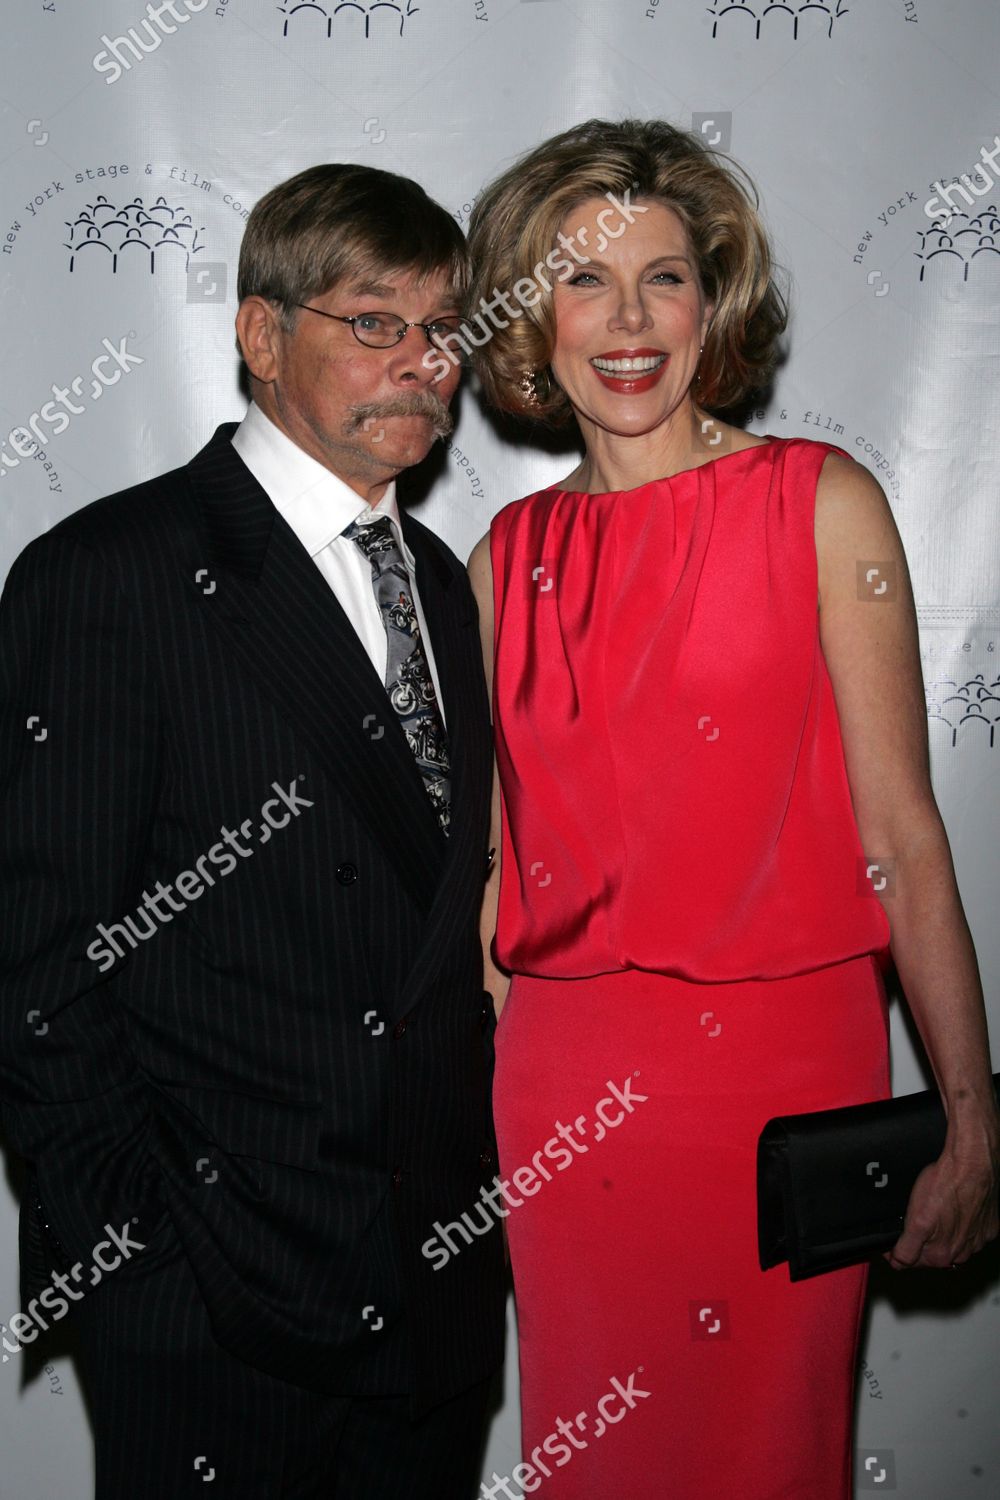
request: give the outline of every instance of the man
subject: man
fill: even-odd
[[[478,920],[486,868],[492,744],[474,601],[463,566],[435,535],[397,508],[394,479],[447,433],[458,370],[441,356],[465,291],[465,244],[451,217],[408,179],[356,165],[308,169],[266,195],[251,213],[241,251],[237,332],[253,395],[243,424],[225,424],[187,466],[86,507],[28,546],[12,568],[2,604],[4,897],[0,1072],[5,1133],[32,1169],[22,1214],[22,1268],[30,1338],[73,1302],[95,1431],[98,1496],[174,1500],[211,1481],[214,1496],[358,1499],[474,1494],[490,1381],[503,1356],[503,1256],[500,1232],[466,1237],[444,1270],[420,1246],[471,1207],[496,1170],[488,1097],[494,1012],[483,989]]]

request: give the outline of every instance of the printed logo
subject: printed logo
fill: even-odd
[[[950,677],[934,680],[925,686],[929,733],[936,724],[944,729],[933,736],[935,744],[943,742],[952,748],[957,748],[960,736],[964,744],[978,744],[992,750],[997,742],[997,729],[1000,724],[1000,676],[995,675],[988,683],[984,673],[979,673],[961,683]]]
[[[396,31],[402,37],[406,21],[421,9],[410,0],[372,0],[371,4],[355,0],[331,0],[328,9],[314,0],[287,0],[277,9],[284,18],[282,33],[287,38],[294,26],[302,34],[314,40],[325,20],[325,36],[330,39],[335,18],[341,32],[345,32],[345,22],[358,26],[363,25],[364,38]]]
[[[724,23],[734,37],[760,39],[763,25],[771,35],[789,37],[793,40],[818,34],[832,36],[834,23],[849,11],[843,0],[800,0],[797,4],[775,4],[766,0],[714,0],[708,9],[713,18],[712,37],[718,36],[720,23]]]
[[[919,231],[920,249],[914,253],[920,262],[919,282],[948,276],[949,282],[958,278],[958,268],[961,267],[961,281],[969,282],[970,268],[974,267],[979,275],[986,265],[995,270],[1000,252],[1000,219],[996,205],[991,204],[973,217],[958,209],[943,215],[928,229]]]
[[[151,274],[155,273],[158,253],[161,265],[182,261],[186,273],[190,271],[192,257],[206,248],[198,239],[205,227],[196,228],[189,211],[181,204],[172,208],[162,195],[147,209],[140,194],[121,208],[115,205],[102,192],[94,202],[85,205],[75,220],[66,222],[70,238],[63,244],[70,252],[69,271],[74,272],[78,259],[82,265],[105,264],[114,275],[120,267],[136,261]],[[224,277],[222,296],[189,296],[188,300],[224,300]],[[221,262],[205,268],[218,274]]]

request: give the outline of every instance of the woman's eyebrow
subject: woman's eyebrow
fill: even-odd
[[[667,254],[656,257],[641,268],[644,270],[666,261],[679,261],[690,268],[691,262],[687,256],[680,254]],[[585,262],[580,262],[603,269],[608,269],[606,263],[587,255]]]

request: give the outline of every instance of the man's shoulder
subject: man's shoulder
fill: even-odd
[[[192,500],[186,464],[94,500],[68,515],[51,528],[45,535],[59,539],[75,539],[92,546],[122,544],[157,531],[170,530],[182,512],[190,510]]]

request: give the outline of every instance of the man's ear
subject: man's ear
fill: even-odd
[[[278,321],[278,312],[274,303],[259,295],[250,295],[241,301],[235,320],[235,326],[243,358],[251,374],[263,383],[273,383],[280,371],[283,332]]]

